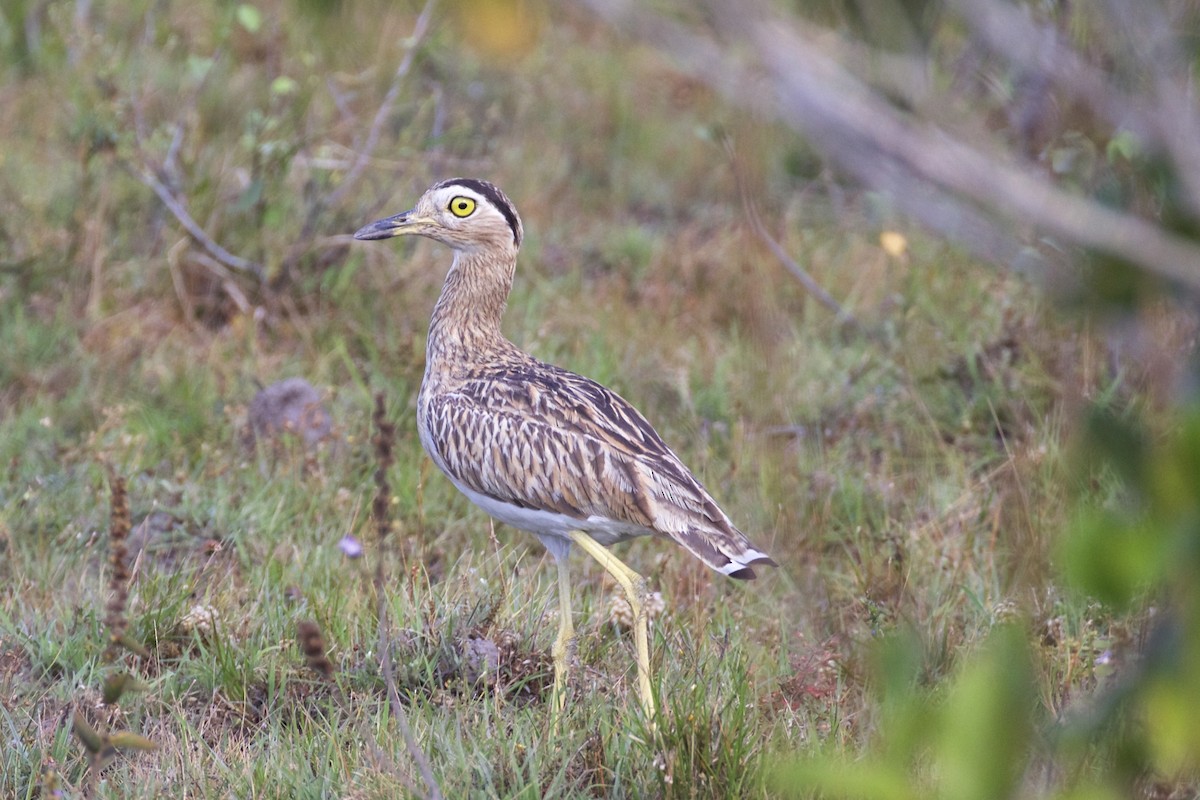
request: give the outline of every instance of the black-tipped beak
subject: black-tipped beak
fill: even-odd
[[[361,228],[354,234],[354,238],[360,240],[377,240],[389,238],[404,234],[412,221],[412,211],[407,211],[390,217],[373,222]]]

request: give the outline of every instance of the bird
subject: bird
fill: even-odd
[[[592,380],[529,355],[505,337],[500,328],[514,279],[524,231],[514,203],[494,184],[477,178],[453,178],[433,184],[410,210],[367,224],[353,238],[366,241],[420,235],[452,249],[453,259],[430,319],[424,374],[416,403],[419,439],[432,461],[467,498],[500,522],[536,535],[556,562],[560,609],[558,634],[551,651],[554,666],[553,705],[563,712],[574,635],[568,557],[573,544],[595,559],[622,587],[633,613],[639,699],[649,720],[656,714],[649,659],[646,580],[608,550],[611,545],[644,535],[673,541],[718,573],[740,580],[756,578],[753,566],[777,566],[771,557],[753,545],[637,409],[617,393]]]

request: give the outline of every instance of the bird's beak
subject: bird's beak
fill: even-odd
[[[390,217],[373,222],[361,228],[354,234],[354,238],[360,240],[377,240],[389,238],[415,232],[414,229],[421,219],[415,216],[414,211],[410,210]]]

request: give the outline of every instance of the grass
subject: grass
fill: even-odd
[[[1053,562],[1070,503],[1107,503],[1112,485],[1075,476],[1064,454],[1078,400],[1112,385],[1097,343],[1074,319],[1058,318],[1036,289],[910,230],[903,259],[880,248],[872,198],[855,198],[837,218],[818,184],[796,174],[797,143],[734,111],[573,11],[542,10],[537,35],[496,61],[451,12],[436,16],[360,187],[335,209],[319,206],[344,176],[401,57],[418,8],[262,1],[258,18],[167,1],[93,11],[79,28],[56,6],[16,4],[43,23],[37,43],[7,16],[3,36],[22,40],[1,63],[0,163],[0,575],[8,590],[0,600],[0,795],[35,798],[47,786],[99,797],[393,797],[420,781],[390,713],[379,661],[373,567],[383,558],[396,685],[444,797],[755,796],[782,791],[770,775],[798,752],[860,756],[877,736],[875,644],[899,631],[916,632],[913,673],[936,692],[999,624],[1018,619],[1034,649],[1040,708],[1057,715],[1106,680],[1097,653],[1133,650],[1141,624],[1064,590]],[[722,580],[662,542],[635,541],[620,553],[667,601],[653,628],[652,654],[662,713],[657,734],[639,717],[630,637],[609,619],[614,588],[594,563],[574,562],[579,664],[562,724],[549,725],[549,649],[556,626],[552,568],[534,538],[489,524],[422,456],[413,421],[427,322],[449,255],[431,244],[350,248],[343,234],[385,212],[408,206],[431,179],[463,173],[492,177],[519,203],[529,233],[506,330],[533,353],[608,383],[636,402],[747,532],[782,564],[750,587]],[[314,455],[292,442],[254,452],[241,444],[245,410],[258,385],[301,375],[322,389],[335,437]],[[742,226],[736,182],[711,134],[719,129],[748,144],[761,208],[795,258],[875,332],[868,337],[839,330]],[[131,509],[129,635],[150,651],[105,662],[110,470],[126,479]],[[211,237],[266,267],[267,284],[213,264],[135,174],[165,161],[175,146],[176,190]],[[390,480],[394,532],[381,551],[370,532],[372,397],[381,391],[398,434]],[[158,749],[122,751],[99,773],[69,726],[75,710],[106,730],[137,731]],[[302,622],[316,622],[333,676],[313,672],[295,640]],[[492,642],[497,658],[484,680],[467,680],[464,641]],[[100,686],[113,670],[128,670],[144,687],[104,706]],[[349,559],[336,545],[347,534],[368,543],[364,560]]]

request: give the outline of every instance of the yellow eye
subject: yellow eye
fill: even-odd
[[[457,196],[450,201],[449,210],[456,216],[462,218],[469,216],[476,209],[476,203],[473,199],[463,196]]]

